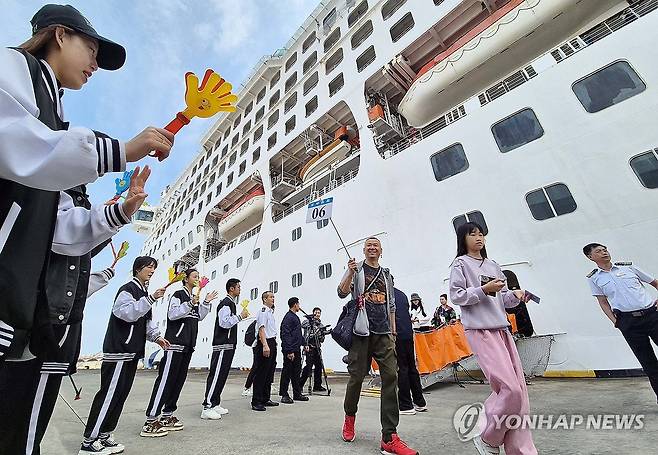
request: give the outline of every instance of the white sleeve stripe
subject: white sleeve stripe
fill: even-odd
[[[103,138],[102,141],[103,141],[104,161],[104,173],[107,173],[109,168],[109,152],[108,147],[107,138]]]

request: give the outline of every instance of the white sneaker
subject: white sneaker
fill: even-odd
[[[473,440],[476,449],[480,455],[500,455],[500,448],[491,446],[482,440],[481,436],[476,436]]]
[[[427,412],[428,410],[429,409],[425,406],[415,406],[415,410],[418,412]]]
[[[215,412],[216,412],[221,415],[225,415],[229,413],[229,411],[221,406],[222,405],[218,405],[212,408]]]
[[[414,409],[409,409],[411,410],[401,410],[399,411],[399,415],[414,415],[418,412]]]
[[[90,444],[87,445],[83,443],[77,455],[88,455],[92,454],[97,455],[111,455],[114,453],[110,449],[103,446],[100,442],[97,440]]]
[[[249,389],[244,389],[241,395],[244,397],[248,396],[252,396],[252,392],[250,387]]]
[[[99,439],[98,442],[107,449],[109,449],[111,454],[118,454],[123,453],[125,449],[124,445],[119,443],[114,439],[113,435],[111,435],[104,439]]]
[[[221,414],[214,410],[214,408],[210,408],[208,409],[204,408],[201,413],[201,419],[208,420],[217,420],[221,419]]]

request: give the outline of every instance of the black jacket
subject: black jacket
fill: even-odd
[[[186,316],[173,320],[168,317],[165,338],[173,345],[183,346],[182,351],[194,351],[198,334],[199,314],[199,306],[189,304],[190,309]],[[183,303],[191,302],[192,298],[187,289],[180,289],[172,295],[169,304],[171,308],[172,299],[176,299]]]
[[[283,354],[285,355],[296,352],[299,352],[300,348],[305,344],[302,332],[302,326],[299,317],[293,311],[288,311],[281,322],[280,331],[282,350]]]
[[[217,314],[215,324],[213,340],[213,350],[231,349],[235,349],[237,345],[237,339],[238,323],[241,319],[236,310],[236,304],[230,297],[226,296],[219,304],[217,308]],[[220,325],[220,313],[228,311],[226,309],[230,312],[229,318],[233,324],[230,328],[225,328]]]
[[[403,292],[394,287],[396,306],[396,319],[397,339],[402,340],[413,340],[413,328],[409,308],[409,304],[407,296]]]

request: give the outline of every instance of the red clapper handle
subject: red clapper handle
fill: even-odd
[[[175,135],[182,127],[190,123],[190,121],[182,112],[178,112],[174,120],[173,120],[167,125],[163,128]],[[151,153],[150,156],[156,157],[159,161],[163,160],[162,156],[162,152],[156,150]]]

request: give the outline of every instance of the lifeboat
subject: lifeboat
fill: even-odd
[[[454,82],[481,65],[533,31],[551,20],[566,9],[576,4],[580,0],[511,0],[475,26],[448,48],[436,56],[421,69],[398,107],[399,113],[405,117],[409,125],[418,128],[427,125],[451,107],[440,104],[440,92]]]
[[[236,202],[226,213],[221,219],[218,224],[218,230],[222,238],[229,240],[236,237],[243,232],[259,224],[262,220],[265,204],[265,194],[263,188],[259,187],[249,193]]]
[[[335,139],[307,162],[302,168],[299,173],[300,178],[305,182],[311,179],[319,174],[333,163],[344,159],[352,149],[352,144],[356,143],[357,139],[355,131],[347,126],[343,126],[335,132]]]

